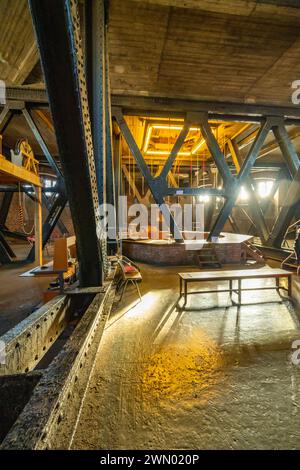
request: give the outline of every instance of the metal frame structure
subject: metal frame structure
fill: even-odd
[[[283,116],[266,116],[262,117],[234,116],[233,119],[246,122],[254,120],[259,122],[259,129],[246,157],[243,162],[236,141],[231,142],[230,148],[237,175],[234,176],[225,158],[211,129],[209,122],[210,114],[206,112],[189,112],[184,115],[184,125],[165,163],[163,168],[158,176],[152,176],[141,152],[136,143],[124,117],[124,111],[119,107],[112,107],[112,113],[126,142],[132,153],[137,165],[148,184],[154,200],[160,207],[167,221],[171,220],[170,229],[175,240],[182,241],[182,236],[169,213],[164,201],[165,196],[193,196],[205,194],[224,198],[224,204],[209,233],[208,240],[218,237],[228,219],[233,223],[231,213],[236,203],[240,188],[243,184],[250,190],[251,200],[251,209],[257,230],[263,244],[279,246],[295,211],[295,206],[300,199],[299,179],[300,181],[299,159],[292,142],[289,138],[285,126],[288,121]],[[270,234],[265,221],[263,212],[254,190],[253,183],[250,173],[266,138],[271,129],[281,150],[286,163],[287,169],[293,179],[284,205]],[[167,176],[177,156],[191,125],[198,125],[201,130],[219,173],[223,181],[223,189],[209,188],[172,188],[167,186]],[[229,119],[228,115],[218,114],[218,120],[225,120]],[[128,108],[128,114],[133,114]]]
[[[103,270],[106,254],[99,210],[99,202],[94,149],[90,118],[80,26],[77,4],[76,0],[29,0],[30,7],[40,53],[60,155],[76,238],[80,270],[80,283],[82,287],[100,285],[103,280]],[[68,119],[65,119],[65,110],[68,110]]]
[[[43,198],[44,205],[48,209],[49,213],[43,225],[43,247],[46,245],[57,223],[59,224],[59,218],[67,203],[67,198],[64,183],[63,175],[56,161],[49,150],[33,118],[30,110],[23,101],[8,101],[0,116],[0,128],[2,133],[15,116],[15,115],[21,113],[24,117],[28,125],[40,147],[48,163],[56,175],[57,181],[56,195],[51,206],[48,202],[46,205],[45,195]],[[6,212],[9,210],[9,206],[2,204],[0,211],[1,221],[6,220],[7,214]],[[27,257],[27,261],[33,262],[35,257],[35,249],[33,245]],[[13,192],[7,192],[7,189],[3,189],[4,195],[3,203],[13,196]],[[1,226],[5,225],[5,222],[0,224]],[[16,234],[12,233],[13,237]]]
[[[43,229],[49,234],[58,220],[68,196],[82,263],[82,282],[92,286],[102,277],[95,265],[91,275],[89,264],[100,245],[99,260],[105,270],[107,245],[101,229],[98,207],[101,202],[113,203],[121,185],[119,146],[121,140],[112,135],[111,116],[116,121],[141,173],[145,179],[156,203],[169,223],[174,239],[180,242],[184,240],[164,200],[168,196],[196,196],[204,194],[225,199],[223,206],[214,222],[212,209],[209,213],[209,240],[218,237],[227,220],[235,227],[236,223],[231,213],[236,203],[240,187],[244,185],[248,188],[251,198],[251,215],[262,243],[271,246],[280,246],[286,229],[294,215],[300,196],[297,183],[300,179],[299,158],[284,126],[292,124],[300,125],[300,109],[296,107],[285,107],[175,99],[156,97],[110,95],[109,81],[107,28],[108,20],[105,0],[86,1],[83,20],[84,34],[85,60],[81,40],[80,24],[76,0],[30,0],[31,13],[36,31],[61,158],[66,188],[59,168],[52,157],[33,120],[29,109],[47,107],[48,95],[43,90],[7,88],[8,105],[0,113],[0,130],[5,128],[11,120],[13,107],[23,114],[45,155],[58,177],[58,197],[53,198],[53,204]],[[264,216],[265,205],[260,203],[255,193],[251,173],[269,131],[272,131],[285,160],[287,169],[292,179],[285,203],[271,231],[267,227]],[[168,186],[168,176],[192,124],[200,127],[223,184],[223,188],[186,187],[180,188]],[[153,176],[125,120],[124,115],[140,115],[152,117],[184,118],[184,125],[170,154],[159,173]],[[230,153],[235,166],[236,176],[226,160],[208,122],[214,120],[253,123],[254,140],[246,157],[243,161],[236,140],[230,142]],[[68,121],[64,116],[64,109],[68,109]],[[89,224],[87,229],[85,221],[88,217]]]

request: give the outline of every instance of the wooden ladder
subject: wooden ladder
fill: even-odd
[[[250,242],[247,241],[243,243],[243,247],[245,255],[245,260],[253,260],[257,262],[258,263],[265,263],[265,260],[263,255],[261,251],[252,245]]]

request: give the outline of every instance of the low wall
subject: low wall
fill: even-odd
[[[70,307],[71,301],[65,296],[60,296],[55,298],[34,312],[29,316],[6,333],[0,337],[5,346],[5,364],[0,364],[0,375],[23,373],[32,370],[47,352],[57,338],[65,328],[69,321],[70,317]]]
[[[67,449],[71,446],[73,429],[76,429],[76,421],[89,379],[106,321],[113,303],[115,288],[112,281],[104,283],[103,293],[97,294],[79,322],[71,336],[59,354],[43,373],[42,377],[34,389],[32,396],[0,447],[2,449],[41,449],[62,448]]]
[[[199,253],[199,249],[195,250],[188,249],[187,243],[171,243],[160,241],[136,240],[124,240],[122,243],[122,253],[129,258],[133,260],[149,264],[177,266],[183,265],[190,266],[198,264],[197,257]],[[213,243],[218,261],[222,264],[241,263],[243,260],[243,250],[242,243],[252,238],[250,237],[241,235],[229,234],[223,233],[218,242]]]

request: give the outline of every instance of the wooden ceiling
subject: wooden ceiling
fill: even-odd
[[[298,0],[110,0],[109,23],[109,51],[112,94],[176,97],[209,100],[291,105],[291,82],[300,78],[300,4]],[[41,85],[42,79],[27,0],[1,0],[0,5],[1,30],[0,35],[0,78],[10,84],[28,84]]]
[[[110,10],[110,58],[112,87],[113,93],[188,98],[273,104],[291,104],[291,82],[300,76],[300,3],[298,8],[288,8],[279,5],[293,2],[209,1],[169,1],[165,0],[139,1],[126,1],[112,0]],[[184,4],[193,8],[177,8]]]
[[[124,95],[179,98],[203,100],[291,106],[291,82],[300,78],[300,0],[110,0],[109,17],[109,48],[111,91],[113,95]],[[43,88],[43,79],[27,0],[0,0],[1,29],[0,34],[0,78],[10,85],[30,85]],[[7,145],[13,148],[19,137],[27,136],[37,155],[42,153],[20,115],[14,119],[4,136]],[[54,134],[44,120],[36,114],[35,119],[52,153],[58,154]],[[167,138],[167,147],[176,137],[176,133],[170,137],[160,132],[156,144],[154,133],[151,145],[161,150]],[[201,137],[194,134],[191,145],[196,143]],[[300,149],[300,139],[297,135],[295,143]]]

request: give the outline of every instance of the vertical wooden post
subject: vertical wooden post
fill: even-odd
[[[42,191],[41,187],[35,186],[35,207],[34,211],[35,233],[35,264],[39,266],[43,265],[42,248]]]

